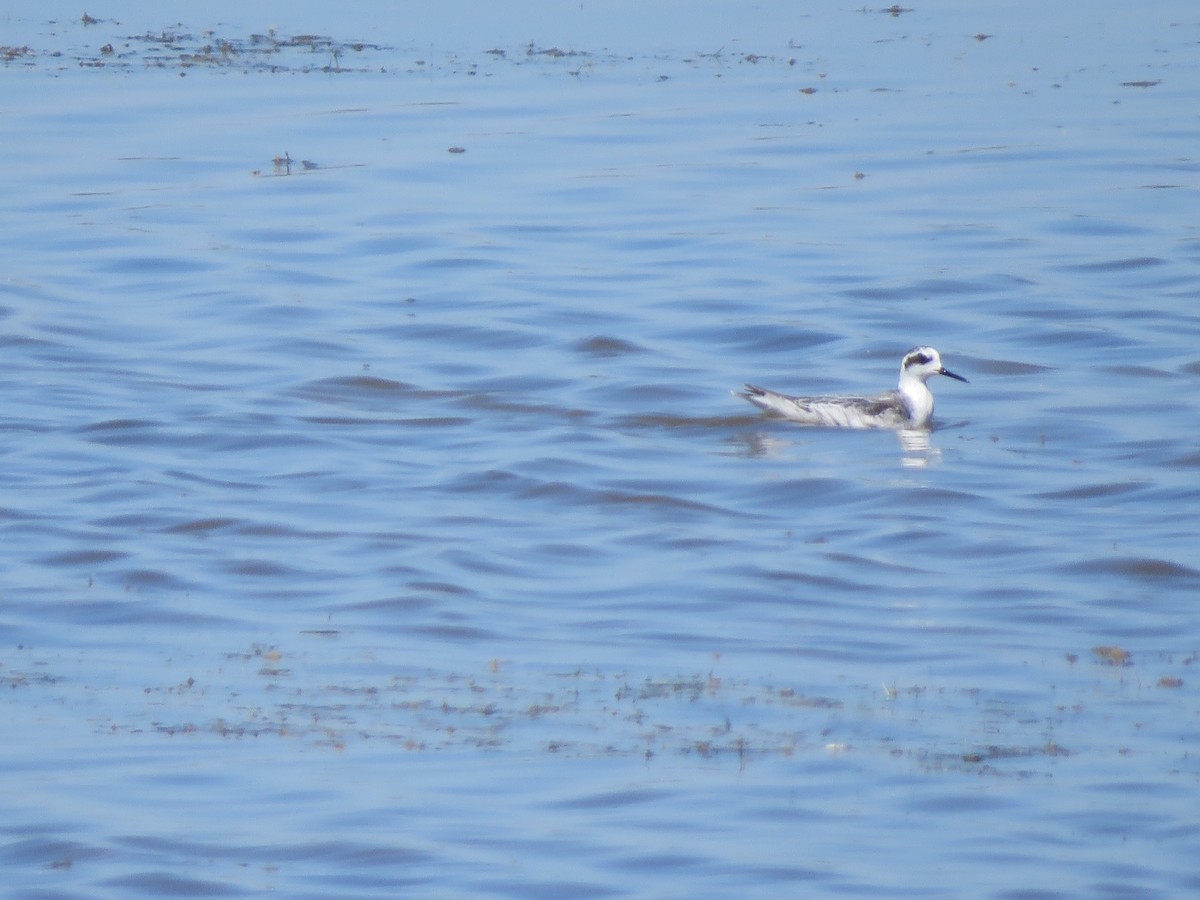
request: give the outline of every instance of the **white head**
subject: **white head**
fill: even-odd
[[[900,380],[902,385],[905,381],[915,380],[923,384],[931,377],[935,375],[943,375],[967,383],[967,379],[944,368],[939,352],[932,347],[915,347],[905,355],[902,361],[900,369]]]

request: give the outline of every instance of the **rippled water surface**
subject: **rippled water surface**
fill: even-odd
[[[0,671],[6,739],[0,746],[0,855],[11,896],[881,896],[958,897],[1191,896],[1200,891],[1200,718],[1195,667],[1200,649],[1200,230],[1200,14],[1188,3],[1087,6],[753,7],[533,4],[515,17],[458,2],[416,20],[298,4],[189,10],[181,23],[138,5],[9,14],[1,36],[0,278]],[[792,393],[875,392],[893,386],[902,354],[930,343],[969,384],[936,378],[937,428],[926,437],[808,429],[768,418],[729,393],[747,380]]]

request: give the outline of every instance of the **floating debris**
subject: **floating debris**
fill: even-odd
[[[526,57],[539,56],[544,56],[554,58],[558,58],[584,56],[591,56],[587,51],[563,50],[557,47],[545,48],[539,48],[532,42],[526,46]]]
[[[297,174],[301,171],[310,172],[322,168],[313,160],[295,160],[290,157],[290,153],[286,152],[282,155],[278,155],[272,158],[273,170],[272,174],[276,176],[284,176]],[[263,174],[262,170],[256,169],[251,173],[257,177]],[[299,171],[293,171],[293,166],[299,166]],[[334,167],[337,168],[346,168],[347,166]]]
[[[335,73],[384,70],[365,58],[369,53],[386,51],[392,48],[360,40],[341,40],[316,34],[280,35],[273,31],[241,37],[221,35],[211,30],[193,33],[180,23],[162,29],[112,38],[90,54],[85,50],[75,57],[75,62],[82,68],[205,68],[251,72],[320,72]],[[66,55],[60,50],[41,51],[23,47],[0,47],[0,59],[7,61],[23,57],[42,57],[58,61]],[[79,21],[84,27],[118,24],[85,13]]]
[[[35,54],[27,44],[19,47],[7,46],[0,46],[0,57],[6,62],[10,62],[18,58],[31,57]]]
[[[1127,666],[1131,664],[1131,653],[1117,646],[1105,646],[1092,647],[1092,652],[1103,664],[1122,667]]]
[[[978,764],[995,760],[1014,759],[1041,756],[1053,757],[1060,756],[1070,756],[1071,752],[1051,740],[1043,745],[1030,747],[1008,746],[990,746],[963,754],[962,761],[969,764]]]
[[[576,78],[591,73],[597,64],[626,65],[633,57],[612,52],[539,45],[532,41],[509,48],[494,46],[481,52],[482,60],[466,59],[453,52],[438,60],[418,53],[413,47],[403,49],[358,39],[342,39],[315,33],[284,34],[273,29],[241,35],[227,34],[213,29],[193,30],[181,22],[132,34],[121,34],[117,20],[99,18],[86,14],[64,26],[108,29],[104,37],[76,41],[69,49],[20,46],[0,46],[0,62],[28,59],[27,65],[41,65],[61,69],[70,66],[127,70],[176,69],[181,77],[195,71],[279,74],[326,74],[412,72],[427,73],[440,70],[453,74],[488,77],[495,73],[490,68],[504,63],[511,66],[568,64],[560,70]],[[798,59],[751,52],[737,55],[738,62],[756,65],[796,67]],[[706,59],[722,64],[727,60],[720,50],[682,59],[687,65]]]

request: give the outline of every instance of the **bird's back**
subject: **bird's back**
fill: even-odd
[[[773,412],[790,420],[809,425],[833,427],[864,428],[899,428],[909,424],[910,414],[904,398],[897,390],[874,398],[854,397],[794,397],[747,384],[746,391],[738,395],[764,410]]]

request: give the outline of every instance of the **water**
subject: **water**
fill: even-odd
[[[2,500],[3,863],[11,897],[283,894],[289,896],[1186,896],[1200,888],[1194,667],[1200,650],[1197,415],[1197,16],[1191,7],[986,10],[941,3],[908,11],[654,8],[663,21],[544,3],[510,18],[450,3],[421,23],[292,4],[247,13],[217,5],[180,24],[135,6],[9,15],[4,40],[1,344]],[[922,445],[883,434],[809,430],[762,417],[728,392],[747,380],[789,392],[872,392],[893,386],[901,355],[915,343],[931,343],[971,384],[935,381],[939,426]]]

